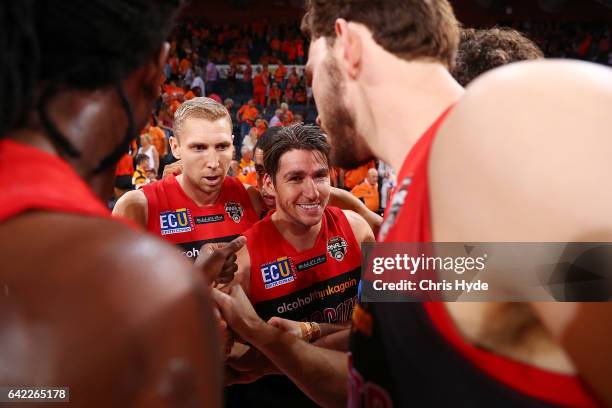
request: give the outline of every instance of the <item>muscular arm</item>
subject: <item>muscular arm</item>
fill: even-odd
[[[347,191],[337,188],[332,187],[331,191],[329,204],[343,209],[353,211],[360,215],[369,225],[374,233],[377,234],[383,219],[377,214],[369,210],[364,203]]]
[[[53,336],[31,335],[14,350],[3,350],[11,363],[10,377],[4,377],[5,384],[60,385],[70,386],[71,403],[80,406],[110,406],[161,407],[175,405],[221,406],[221,382],[218,344],[207,293],[190,265],[165,244],[107,220],[63,214],[39,213],[21,216],[0,227],[0,236],[12,236],[0,249],[0,256],[9,262],[0,272],[0,280],[16,295],[0,297],[0,308],[3,312],[3,329],[24,333],[53,333]],[[34,241],[30,240],[34,233],[38,238]]]
[[[261,352],[279,369],[286,375],[306,394],[318,404],[325,407],[342,407],[346,405],[348,365],[346,353],[326,349],[307,343],[293,335],[264,322],[258,317],[240,286],[233,286],[229,295],[216,290],[213,291],[213,296],[227,322],[238,334]]]
[[[148,217],[148,205],[146,197],[141,190],[134,190],[126,193],[118,200],[112,212],[113,216],[118,217],[123,217],[133,221],[144,228],[147,228]]]

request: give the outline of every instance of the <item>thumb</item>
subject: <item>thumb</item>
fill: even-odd
[[[240,250],[246,243],[247,239],[243,236],[239,236],[230,242],[222,248],[223,254],[225,255],[229,255],[230,253],[234,253]]]

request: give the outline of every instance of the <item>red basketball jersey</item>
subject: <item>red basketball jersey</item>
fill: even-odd
[[[349,320],[355,302],[360,275],[361,251],[348,220],[341,209],[333,207],[327,207],[324,212],[320,231],[313,248],[299,253],[289,242],[285,240],[272,221],[270,213],[243,235],[247,236],[247,245],[251,260],[250,298],[259,315],[266,320],[273,316],[277,316],[293,320],[339,323]]]
[[[147,199],[148,205],[148,216],[147,229],[162,238],[179,246],[187,257],[194,259],[198,256],[201,245],[210,242],[229,242],[247,230],[258,220],[245,187],[236,178],[225,176],[220,194],[215,204],[201,207],[186,195],[174,176],[170,176],[151,184],[145,185],[142,189]]]
[[[466,342],[449,315],[443,303],[435,302],[422,303],[401,302],[397,303],[366,303],[358,305],[353,316],[353,329],[351,335],[349,407],[444,406],[549,407],[553,406],[592,407],[598,404],[577,377],[556,373],[501,356]],[[450,110],[449,107],[422,136],[409,153],[398,175],[398,184],[378,239],[389,242],[432,242],[428,181],[429,154],[437,131]]]
[[[0,143],[0,183],[2,192],[0,196],[0,222],[9,219],[29,210],[40,210],[69,213],[110,218],[110,212],[88,186],[67,163],[58,157],[31,146],[3,139]]]

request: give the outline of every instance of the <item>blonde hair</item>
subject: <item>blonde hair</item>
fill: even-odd
[[[192,118],[196,118],[205,119],[211,121],[216,121],[220,119],[226,119],[232,129],[232,121],[230,115],[225,106],[208,97],[196,97],[182,103],[176,111],[174,115],[173,129],[175,137],[178,137],[187,119]]]

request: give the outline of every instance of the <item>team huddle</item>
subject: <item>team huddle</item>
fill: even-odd
[[[1,98],[16,102],[0,109],[0,174],[4,193],[0,198],[0,255],[5,261],[0,276],[5,295],[0,297],[0,386],[67,385],[74,406],[340,406],[359,407],[456,406],[587,407],[612,405],[612,357],[608,342],[612,309],[609,303],[379,303],[360,300],[362,242],[612,242],[610,211],[612,195],[603,187],[612,172],[609,108],[612,103],[612,71],[583,61],[544,61],[537,47],[515,32],[500,30],[461,30],[448,0],[308,0],[301,28],[311,39],[305,72],[318,108],[317,126],[301,124],[268,129],[257,141],[254,152],[257,186],[245,185],[228,174],[234,154],[231,117],[224,105],[203,96],[184,101],[175,112],[170,147],[177,162],[172,175],[121,196],[111,215],[99,199],[111,195],[114,167],[148,117],[164,79],[163,66],[170,50],[165,38],[180,8],[180,1],[138,0],[56,2],[46,1],[2,4],[7,42],[4,51],[13,63],[2,67]],[[350,193],[330,186],[331,167],[355,168],[376,158],[397,172],[397,184],[383,220]],[[519,45],[503,50],[508,58],[473,62],[468,47],[483,47],[492,38]],[[92,31],[75,20],[75,12],[101,25]]]

